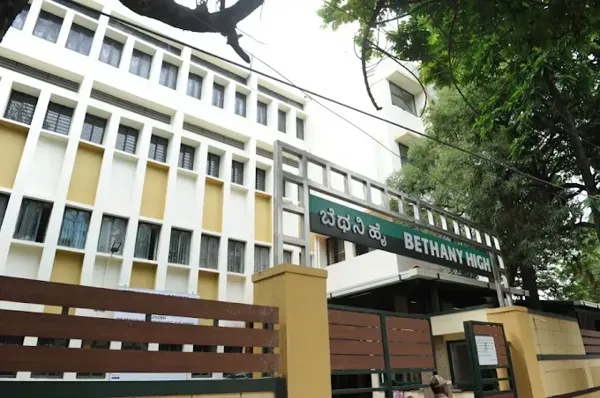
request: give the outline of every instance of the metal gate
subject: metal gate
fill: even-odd
[[[467,321],[464,323],[465,335],[473,377],[474,398],[518,398],[515,383],[509,347],[502,324],[485,322]]]
[[[429,377],[436,367],[430,321],[428,316],[403,314],[351,307],[329,305],[329,330],[333,396],[344,395],[356,397],[371,397],[373,392],[385,392],[385,398],[392,398],[395,391],[416,391],[429,385],[423,383],[423,373],[427,372]]]

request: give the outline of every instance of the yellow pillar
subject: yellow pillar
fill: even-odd
[[[289,264],[283,264],[253,275],[254,289],[254,304],[279,307],[280,353],[280,374],[286,378],[288,394],[287,398],[331,398],[331,377],[327,304],[326,285],[327,272],[324,270],[297,266]]]
[[[488,310],[488,318],[489,322],[503,323],[507,341],[510,345],[510,351],[517,391],[520,398],[536,398],[546,396],[543,388],[541,371],[538,363],[536,351],[536,346],[534,338],[534,331],[532,327],[527,309],[523,307],[514,306]]]

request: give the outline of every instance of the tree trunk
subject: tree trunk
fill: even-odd
[[[521,266],[521,276],[523,287],[523,289],[528,290],[530,295],[526,300],[528,307],[532,309],[541,309],[540,300],[538,289],[537,280],[537,273],[535,269],[531,267],[527,266]]]
[[[25,7],[29,0],[0,0],[0,43],[17,16]]]
[[[581,138],[576,127],[572,116],[565,101],[557,87],[551,74],[546,74],[546,81],[550,94],[554,101],[556,108],[564,120],[565,130],[567,133],[571,147],[574,153],[577,166],[581,174],[588,197],[594,200],[600,200],[598,188],[595,181],[595,177],[592,172],[592,167],[589,159],[586,154]],[[598,238],[600,241],[600,214],[598,210],[599,206],[593,203],[590,207],[594,226]]]

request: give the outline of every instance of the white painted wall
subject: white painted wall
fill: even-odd
[[[136,167],[136,161],[114,156],[109,184],[109,190],[111,194],[107,196],[106,210],[116,214],[125,215],[133,211],[133,192]]]
[[[173,208],[173,221],[174,225],[184,228],[194,229],[194,223],[198,216],[198,212],[201,210],[196,204],[198,199],[196,195],[196,177],[191,176],[179,173],[176,180],[176,184]]]
[[[35,161],[33,162],[27,177],[27,181],[25,184],[26,190],[26,194],[50,199],[54,198],[56,191],[65,154],[66,146],[65,140],[53,139],[41,136],[38,142],[35,154]]]
[[[7,261],[5,272],[6,276],[32,279],[36,278],[41,259],[42,253],[41,247],[37,247],[30,245],[25,245],[13,244],[10,249]]]

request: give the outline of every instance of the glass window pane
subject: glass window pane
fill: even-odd
[[[278,110],[278,130],[281,132],[285,133],[286,131],[286,126],[287,112],[286,112],[282,110]]]
[[[36,105],[38,100],[36,97],[16,91],[12,91],[5,113],[5,118],[17,121],[18,122],[26,124],[31,124]]]
[[[257,122],[264,125],[267,125],[267,104],[260,101],[258,101],[257,104]]]
[[[136,242],[134,257],[151,260],[155,260],[157,252],[159,235],[160,235],[160,226],[146,223],[139,223]]]
[[[23,199],[13,238],[22,240],[35,241],[40,243],[44,243],[47,226],[52,208],[52,204],[28,199]]]
[[[243,185],[244,181],[244,163],[233,160],[232,163],[232,172],[231,181],[237,184],[242,185]]]
[[[202,82],[202,77],[198,75],[191,73],[190,72],[188,79],[187,95],[199,99],[201,98]]]
[[[242,93],[236,92],[235,103],[235,113],[238,115],[245,117],[246,115],[246,95]]]
[[[210,153],[208,154],[207,163],[207,175],[212,176],[217,178],[219,177],[220,167],[220,156],[215,154]]]
[[[135,129],[127,126],[121,125],[119,128],[115,148],[122,151],[130,153],[135,154],[137,145],[138,131]]]
[[[296,118],[296,135],[298,139],[304,140],[304,119],[298,118]]]
[[[108,64],[115,67],[119,67],[120,62],[123,49],[123,44],[117,41],[105,36],[100,55],[100,61]]]
[[[127,227],[127,221],[126,219],[104,215],[103,217],[97,251],[99,252],[110,253],[121,255],[123,251]]]
[[[68,37],[66,47],[70,49],[85,55],[89,55],[94,35],[94,31],[86,28],[79,25],[73,24],[70,32]]]
[[[42,128],[47,130],[56,132],[61,134],[68,135],[71,123],[73,113],[73,109],[51,102],[48,107],[48,108]]]
[[[0,194],[0,228],[2,225],[8,203],[9,197],[9,195],[5,194]]]
[[[28,3],[23,10],[19,13],[13,22],[12,27],[16,29],[22,30],[23,28],[29,12],[30,6]]]
[[[224,86],[214,82],[213,87],[213,95],[212,102],[213,106],[218,106],[216,107],[223,108],[224,106],[224,96],[225,88]]]
[[[258,168],[256,170],[256,183],[255,188],[258,190],[262,191],[266,191],[266,171],[262,169]]]
[[[90,218],[90,212],[70,208],[66,208],[64,213],[60,236],[59,235],[58,245],[80,249],[84,249],[86,241]]]
[[[172,229],[170,242],[168,263],[189,265],[189,256],[191,241],[191,234],[189,231],[185,231],[176,229]]]
[[[34,28],[33,34],[36,36],[51,42],[56,43],[59,35],[63,20],[62,18],[43,10],[41,10],[38,19]]]

